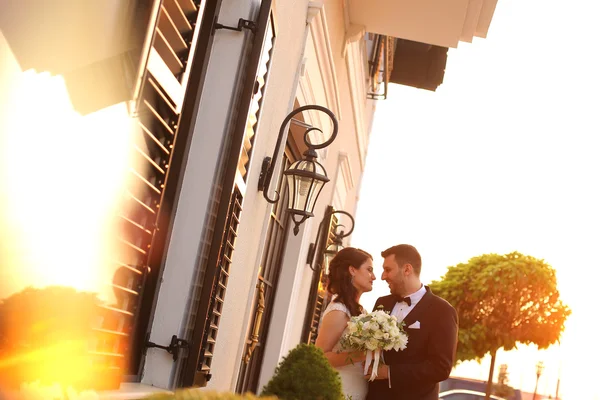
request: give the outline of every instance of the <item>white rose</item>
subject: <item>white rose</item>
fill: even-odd
[[[407,346],[408,341],[408,337],[404,334],[400,334],[395,342],[394,349],[397,351],[401,349],[402,350],[404,350]]]
[[[396,350],[397,351],[406,349],[406,344],[398,343],[397,342],[394,346],[394,350]]]

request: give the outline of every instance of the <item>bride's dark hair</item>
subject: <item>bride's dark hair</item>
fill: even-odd
[[[332,294],[337,295],[334,301],[344,304],[348,309],[353,317],[361,314],[361,307],[356,299],[357,291],[352,282],[352,276],[349,270],[350,265],[358,270],[363,263],[369,259],[373,259],[370,254],[360,249],[351,247],[347,247],[339,251],[330,263],[327,290]]]

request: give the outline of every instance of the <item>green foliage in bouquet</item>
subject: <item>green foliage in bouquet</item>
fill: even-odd
[[[176,391],[175,393],[157,393],[145,398],[148,400],[258,400],[259,398],[249,393],[243,395],[227,392],[222,392],[206,391],[206,390],[190,388]],[[269,397],[260,397],[260,400],[277,400],[277,398],[273,396]]]
[[[283,400],[337,400],[344,399],[339,375],[329,364],[322,350],[313,345],[301,344],[295,348],[284,358],[276,369],[273,377],[263,389],[262,396],[274,395]]]

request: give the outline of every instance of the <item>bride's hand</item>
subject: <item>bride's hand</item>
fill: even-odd
[[[363,363],[366,359],[366,352],[360,352],[356,351],[358,352],[352,352],[348,353],[349,358],[351,359],[353,363],[358,363],[356,362]]]
[[[378,366],[376,380],[387,379],[389,378],[389,369],[388,365],[381,363]],[[368,370],[367,374],[364,375],[365,380],[369,380],[372,373],[372,370],[373,366],[371,365]]]

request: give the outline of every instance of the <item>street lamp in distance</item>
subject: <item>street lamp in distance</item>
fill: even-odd
[[[536,382],[533,396],[533,400],[536,400],[537,398],[537,393],[538,385],[540,377],[542,374],[544,369],[544,365],[543,361],[539,361],[536,365]]]

